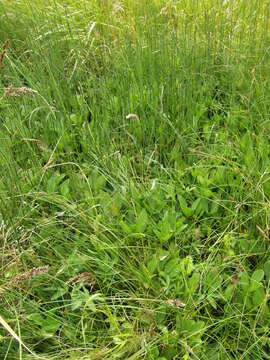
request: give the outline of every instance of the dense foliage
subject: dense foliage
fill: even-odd
[[[210,360],[237,359],[270,359],[270,313],[269,300],[270,266],[269,250],[270,234],[270,149],[269,6],[266,1],[250,1],[102,0],[22,1],[0,3],[0,213],[0,359],[205,359]]]

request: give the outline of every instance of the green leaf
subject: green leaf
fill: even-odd
[[[161,242],[167,242],[174,234],[175,236],[176,228],[176,222],[177,224],[176,218],[176,214],[174,210],[172,210],[166,212],[163,218],[158,224],[158,230],[154,228],[154,232],[157,236]]]
[[[43,322],[44,322],[44,320],[43,316],[39,313],[33,313],[29,315],[28,318],[29,320],[34,322],[36,324],[42,326]]]
[[[54,289],[56,290],[54,294],[51,298],[51,300],[56,300],[64,296],[68,291],[68,288],[65,284],[65,286]]]
[[[151,275],[154,274],[154,273],[158,267],[159,262],[157,256],[155,256],[157,255],[153,256],[151,260],[149,260],[147,264],[147,268],[149,272]]]
[[[131,234],[132,230],[131,229],[124,221],[120,221],[120,225],[123,231],[127,234]]]
[[[154,232],[158,238],[161,242],[166,242],[171,238],[173,234],[168,224],[163,224],[161,231],[154,229]]]
[[[39,332],[40,335],[45,338],[53,336],[55,333],[59,328],[61,324],[59,320],[55,318],[54,311],[49,311],[47,318],[43,317],[40,313],[34,313],[28,316],[28,319],[32,321],[40,327]]]
[[[200,283],[200,279],[201,277],[200,273],[196,272],[194,272],[192,276],[188,280],[187,291],[190,296],[192,296],[195,292]]]
[[[193,260],[191,256],[187,256],[187,257],[181,260],[180,264],[180,268],[183,274],[186,275],[190,275],[192,272],[194,267],[193,264]]]
[[[189,217],[193,214],[193,210],[189,208],[188,207],[186,201],[182,196],[178,194],[178,199],[180,206],[181,209],[185,217]]]
[[[201,211],[205,213],[208,213],[209,209],[208,204],[208,200],[204,198],[201,199],[200,207]]]
[[[254,306],[259,306],[264,303],[265,299],[265,294],[263,286],[259,286],[252,294],[252,299]]]
[[[63,174],[61,175],[55,174],[50,177],[50,178],[47,182],[46,186],[48,194],[49,193],[53,193],[57,191],[58,184],[62,181],[61,180],[67,175]]]
[[[59,328],[61,324],[61,323],[58,319],[51,317],[47,317],[45,321],[43,322],[40,333],[41,333],[42,336],[46,337],[50,337],[54,335],[55,333]]]
[[[178,265],[178,258],[173,258],[166,263],[164,271],[169,276],[171,280],[179,274],[180,270],[180,269]]]
[[[136,225],[136,232],[140,233],[144,233],[145,230],[148,224],[148,217],[147,213],[145,209],[143,209],[140,213],[137,220]]]
[[[219,209],[219,205],[218,202],[214,201],[213,201],[211,205],[211,207],[210,214],[213,215],[217,214]]]
[[[146,360],[155,360],[159,358],[159,351],[157,346],[153,346],[155,347],[152,347],[148,349],[147,348],[146,346]]]
[[[201,337],[203,333],[205,323],[202,321],[196,321],[188,319],[180,319],[182,320],[178,321],[179,325],[180,335],[184,337],[188,344],[193,345],[198,345],[201,341]]]
[[[242,251],[248,253],[250,246],[250,245],[247,239],[243,238],[240,238],[239,241],[239,245]]]
[[[264,271],[261,269],[257,269],[259,270],[254,271],[251,277],[251,281],[252,280],[258,283],[262,281],[264,277]]]
[[[193,213],[196,213],[194,214],[199,215],[202,209],[201,208],[201,200],[203,199],[199,198],[198,198],[193,202],[192,207]]]
[[[73,253],[73,254],[70,255],[66,261],[66,271],[69,276],[74,276],[80,272],[83,271],[86,264],[89,258],[85,255],[81,255],[77,254],[76,248]]]
[[[65,196],[63,197],[68,197],[70,192],[69,185],[69,179],[66,180],[62,183],[60,187],[60,191],[61,195]]]
[[[235,290],[235,286],[231,284],[229,284],[226,289],[224,293],[224,297],[226,301],[227,299],[227,303],[228,305],[231,301],[233,297]]]
[[[102,302],[105,300],[100,296],[102,295],[98,293],[91,295],[86,288],[83,287],[82,289],[78,286],[73,289],[71,296],[72,301],[71,302],[71,306],[72,310],[76,310],[76,309],[85,307],[89,309],[94,312],[96,312],[96,302]]]
[[[71,297],[71,309],[74,310],[79,309],[77,308],[83,307],[83,306],[88,299],[89,295],[89,294],[84,291],[82,291],[77,287],[75,287],[72,292]]]
[[[215,309],[217,309],[217,304],[215,300],[212,296],[208,296],[207,299],[212,307]]]
[[[238,283],[241,287],[245,294],[249,289],[250,283],[250,280],[248,274],[245,272],[244,271],[241,275]]]

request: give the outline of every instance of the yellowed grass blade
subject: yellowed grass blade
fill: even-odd
[[[9,325],[2,317],[0,314],[0,323],[13,338],[23,347],[32,355],[36,358],[41,359],[41,358],[32,352],[22,341],[19,337],[13,330]]]

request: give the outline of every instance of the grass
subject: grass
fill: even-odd
[[[270,125],[269,34],[270,16],[267,1],[221,1],[110,0],[21,1],[1,1],[0,44],[0,270],[0,359],[241,359],[269,359],[270,341],[269,283],[270,279],[269,241],[270,189]]]

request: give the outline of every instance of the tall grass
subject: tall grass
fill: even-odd
[[[0,358],[12,359],[267,359],[270,345],[269,326],[269,226],[270,164],[269,129],[270,86],[268,76],[269,60],[269,5],[262,1],[167,1],[163,0],[117,1],[47,1],[0,2],[1,90],[0,97],[0,247],[1,251],[0,306]]]

